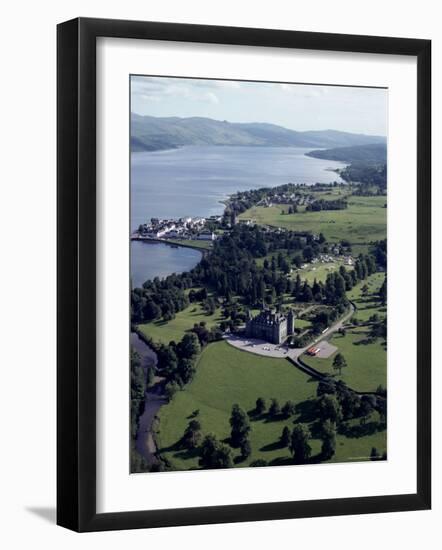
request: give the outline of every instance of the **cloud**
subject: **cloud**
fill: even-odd
[[[214,104],[219,104],[219,100],[217,96],[212,92],[207,92],[205,95],[206,99],[210,102]]]
[[[136,76],[132,77],[131,86],[132,95],[144,101],[162,101],[168,97],[181,98],[193,101],[203,101],[215,104],[219,104],[219,99],[215,92],[218,89],[224,87],[224,83],[217,81],[177,78],[149,77]]]

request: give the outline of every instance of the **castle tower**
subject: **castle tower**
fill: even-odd
[[[292,309],[290,309],[287,315],[287,335],[289,336],[294,334],[295,325],[295,314]]]

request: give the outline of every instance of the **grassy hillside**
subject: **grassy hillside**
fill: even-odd
[[[344,239],[349,240],[355,244],[362,244],[385,238],[386,232],[387,210],[384,206],[386,201],[386,197],[380,196],[364,197],[350,196],[348,200],[348,208],[343,210],[311,212],[301,211],[294,214],[282,214],[283,205],[277,205],[270,207],[253,207],[242,214],[239,219],[254,219],[257,223],[284,228],[296,231],[308,231],[318,234],[322,232],[329,242],[338,242]]]
[[[372,343],[367,343],[368,331],[368,327],[358,327],[353,329],[348,329],[345,336],[336,334],[330,339],[330,343],[337,347],[338,351],[330,357],[326,359],[304,355],[302,358],[304,362],[321,372],[335,376],[338,380],[342,380],[352,388],[357,391],[375,391],[379,385],[386,387],[387,372],[386,363],[387,357],[383,339],[378,339]],[[342,353],[346,360],[348,366],[342,370],[342,375],[339,376],[333,368],[333,360],[337,352]]]
[[[293,429],[294,422],[301,421],[309,423],[311,419],[312,401],[315,397],[317,384],[284,359],[265,358],[237,350],[225,342],[219,342],[208,346],[202,353],[194,380],[182,391],[176,393],[171,402],[160,409],[158,431],[156,436],[161,454],[177,469],[199,468],[197,452],[180,449],[178,444],[193,412],[199,410],[198,419],[202,426],[203,434],[213,433],[220,439],[228,439],[230,432],[229,419],[233,403],[238,403],[245,411],[252,411],[257,397],[264,397],[267,401],[276,396],[282,405],[286,400],[293,400],[297,405],[297,412],[294,418],[271,420],[265,415],[257,419],[252,417],[250,439],[253,454],[247,460],[235,463],[239,467],[247,466],[256,459],[263,459],[274,465],[292,464],[289,451],[279,445],[279,437],[285,425]],[[339,435],[337,439],[337,452],[332,461],[363,460],[368,458],[371,449],[374,445],[382,453],[386,447],[386,432],[376,432],[360,438],[349,438]],[[317,438],[310,441],[313,456],[319,453],[321,442]],[[234,449],[235,457],[240,453]]]

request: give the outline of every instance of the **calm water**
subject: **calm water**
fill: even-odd
[[[263,187],[271,187],[291,182],[311,184],[341,181],[338,175],[329,169],[341,168],[343,163],[306,157],[305,153],[311,149],[303,148],[273,147],[192,146],[173,150],[131,154],[131,224],[132,230],[149,221],[151,217],[172,218],[187,216],[205,216],[223,213],[223,201],[229,195],[237,191]],[[202,255],[197,251],[185,248],[173,248],[163,244],[131,243],[131,255],[132,285],[138,286],[148,279],[156,276],[163,277],[171,273],[187,271],[197,264]]]
[[[254,188],[275,186],[291,182],[311,184],[341,181],[338,174],[327,169],[343,167],[342,163],[308,157],[304,154],[311,149],[282,147],[194,146],[172,150],[153,152],[133,153],[131,157],[131,225],[133,230],[153,217],[207,216],[223,212],[221,201],[234,192]]]
[[[151,279],[157,276],[162,278],[172,273],[178,273],[191,270],[200,260],[203,255],[197,250],[181,247],[173,247],[169,245],[161,243],[149,243],[137,241],[131,242],[131,269],[132,287],[140,287],[146,280]]]

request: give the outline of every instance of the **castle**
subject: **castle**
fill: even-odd
[[[275,311],[277,310],[264,309],[256,316],[248,320],[246,324],[246,336],[252,338],[264,340],[274,344],[281,344],[289,336],[294,334],[294,329],[295,313],[291,310],[286,314]]]

